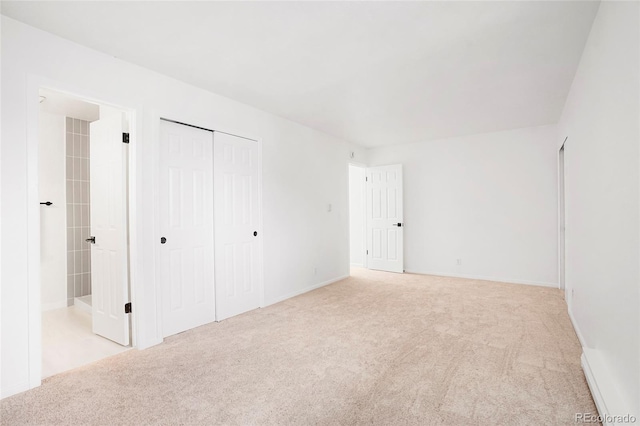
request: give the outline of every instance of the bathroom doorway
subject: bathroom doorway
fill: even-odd
[[[42,325],[42,379],[130,349],[130,316],[115,308],[112,301],[129,300],[127,228],[127,166],[127,147],[119,133],[128,134],[128,116],[125,112],[85,101],[68,95],[45,89],[40,89],[38,148],[38,191],[40,198],[40,249]],[[101,232],[105,221],[111,223],[123,235],[108,247],[107,240],[114,237],[100,234],[102,245],[94,245],[96,232]],[[107,161],[108,155],[103,148],[105,137],[111,137],[110,145],[115,147],[116,161]],[[105,131],[106,122],[117,124],[113,130]],[[120,163],[120,168],[110,167],[110,163]],[[117,196],[115,203],[113,197],[114,185]],[[105,256],[105,248],[109,249],[110,256]],[[110,330],[119,327],[127,330]]]

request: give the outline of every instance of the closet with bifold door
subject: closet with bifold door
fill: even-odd
[[[262,300],[262,251],[260,221],[261,152],[259,142],[242,137],[162,119],[160,123],[159,164],[159,274],[163,337],[168,336],[215,321],[219,321],[260,307]]]

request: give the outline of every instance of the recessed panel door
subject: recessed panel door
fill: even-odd
[[[214,132],[214,175],[215,207],[215,229],[216,297],[217,321],[260,307],[261,301],[260,246],[259,221],[259,157],[258,142],[219,132]]]
[[[161,274],[163,333],[165,337],[211,322],[215,320],[213,237],[213,132],[165,121],[161,121],[159,146],[160,152],[159,201],[160,207],[160,244]]]
[[[100,120],[90,123],[90,215],[91,237],[94,241],[91,245],[91,258],[92,322],[93,332],[123,345],[129,345],[130,340],[129,325],[129,315],[125,314],[124,306],[128,299],[128,262],[126,184],[127,145],[122,143],[123,134],[123,113],[116,109],[100,106]]]
[[[404,269],[403,264],[403,235],[404,231],[403,214],[403,198],[402,165],[392,165],[368,168],[366,174],[367,241],[367,266],[371,269],[402,273]]]

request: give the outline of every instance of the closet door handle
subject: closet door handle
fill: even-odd
[[[90,238],[85,239],[85,241],[91,243],[91,244],[95,244],[96,242],[95,236],[91,236]]]

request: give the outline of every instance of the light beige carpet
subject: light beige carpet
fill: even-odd
[[[581,348],[570,323],[560,290],[540,287],[408,274],[403,275],[357,270],[351,278],[286,301],[217,323],[204,326],[166,339],[164,344],[142,351],[131,351],[46,380],[41,387],[0,401],[2,425],[38,424],[109,425],[178,424],[201,425],[225,424],[330,425],[370,424],[383,425],[420,424],[474,425],[573,425],[576,412],[596,412],[580,366]]]

